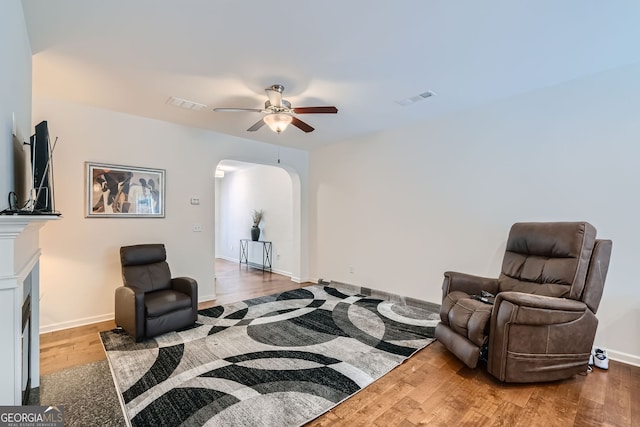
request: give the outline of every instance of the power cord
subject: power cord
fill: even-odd
[[[17,210],[18,208],[18,203],[17,194],[13,191],[12,191],[8,193],[8,200],[9,210]]]

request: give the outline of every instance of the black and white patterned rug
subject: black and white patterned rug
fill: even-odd
[[[137,343],[120,330],[102,332],[101,336],[118,390],[121,394],[125,415],[133,426],[298,426],[314,419],[390,371],[414,353],[432,342],[439,315],[428,310],[368,297],[341,289],[316,285],[236,303],[200,310],[196,327]]]

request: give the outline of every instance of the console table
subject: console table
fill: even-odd
[[[272,241],[254,241],[250,239],[240,239],[240,255],[239,260],[240,264],[246,264],[248,269],[249,266],[261,269],[263,272],[268,270],[270,273],[272,270]],[[250,243],[261,245],[262,249],[262,263],[250,262],[249,259],[249,249]]]

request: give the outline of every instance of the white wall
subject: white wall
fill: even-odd
[[[13,139],[13,118],[15,115],[17,136],[23,141],[28,140],[31,126],[31,52],[21,4],[19,0],[0,1],[0,69],[0,210],[10,207],[7,198],[9,192],[14,190]],[[0,311],[3,315],[0,324],[0,337],[2,337],[2,347],[0,351],[0,405],[14,404],[17,396],[13,387],[19,379],[21,362],[19,341],[13,337],[18,337],[22,328],[20,314],[14,315],[22,302],[22,288],[15,289],[23,279],[13,276],[13,272],[27,267],[29,263],[27,259],[22,259],[13,266],[13,254],[4,253],[8,248],[14,249],[13,243],[7,244],[4,240],[0,254],[3,266],[8,264],[12,268],[2,268],[0,275]],[[19,255],[32,254],[28,243],[32,239],[23,235],[22,244],[18,244],[15,250]],[[36,387],[39,383],[37,367],[31,369],[35,376],[32,380]],[[39,347],[38,342],[34,342],[35,352]],[[32,314],[37,318],[37,308]]]
[[[15,190],[14,183],[13,147],[12,141],[13,123],[13,117],[15,117],[17,135],[20,141],[28,141],[33,131],[31,127],[31,50],[20,0],[10,0],[0,3],[0,61],[3,65],[0,69],[0,210],[9,207],[7,199],[8,193]]]
[[[218,179],[220,201],[218,218],[220,230],[217,236],[218,248],[217,255],[222,258],[238,262],[239,254],[239,239],[250,238],[250,229],[252,225],[251,212],[255,209],[264,209],[264,216],[260,225],[261,231],[260,240],[272,241],[273,256],[272,261],[273,271],[290,276],[294,257],[292,251],[293,229],[293,192],[291,176],[284,170],[275,166],[256,165],[226,174],[224,178]],[[250,261],[262,263],[262,246],[257,244],[250,244]]]
[[[44,228],[41,235],[43,254],[41,265],[41,324],[43,331],[58,329],[113,318],[114,289],[122,284],[119,257],[119,246],[151,242],[165,243],[173,276],[188,275],[198,280],[200,300],[214,298],[214,240],[214,174],[216,166],[221,159],[233,159],[266,164],[275,162],[273,146],[200,130],[51,99],[35,97],[33,103],[33,123],[48,119],[51,138],[60,137],[53,156],[56,208],[64,214],[62,219]],[[162,219],[85,218],[85,161],[166,169],[166,217]],[[308,153],[293,149],[281,149],[281,158],[284,165],[296,171],[306,189]],[[303,258],[307,257],[306,233],[298,233],[298,243]],[[307,277],[306,266],[299,260],[292,268],[297,276]],[[203,225],[203,232],[191,232],[194,223]],[[201,205],[190,205],[191,196],[200,197]],[[307,228],[307,218],[302,218],[303,225]]]
[[[599,237],[613,239],[613,255],[599,315],[600,323],[595,343],[613,351],[616,358],[640,365],[640,288],[637,283],[640,230],[638,226],[640,169],[640,64],[630,66],[513,98],[484,108],[454,114],[397,131],[378,134],[314,151],[311,156],[311,275],[356,284],[436,302],[441,300],[442,273],[448,269],[496,278],[499,271],[507,235],[511,224],[518,221],[587,220],[597,227]]]

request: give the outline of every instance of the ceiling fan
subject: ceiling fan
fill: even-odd
[[[246,130],[250,132],[256,131],[266,124],[275,132],[279,134],[290,124],[295,126],[307,133],[311,132],[315,129],[308,124],[294,116],[293,114],[310,114],[327,113],[334,114],[338,112],[337,108],[333,106],[303,107],[292,108],[290,103],[282,98],[284,86],[275,84],[265,89],[268,98],[263,109],[253,108],[213,108],[217,112],[258,112],[266,114],[263,118]]]

